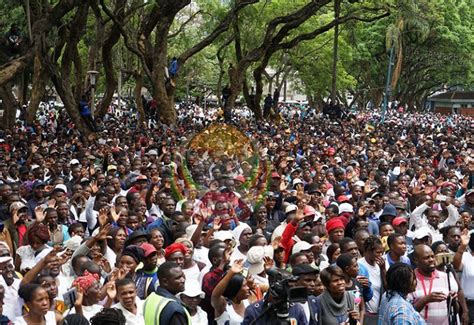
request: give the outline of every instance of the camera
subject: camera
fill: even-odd
[[[307,287],[295,287],[290,285],[291,282],[295,282],[298,278],[285,271],[276,268],[272,268],[266,271],[269,276],[269,281],[270,285],[269,292],[272,298],[273,311],[280,320],[288,320],[289,314],[289,307],[290,303],[303,303],[307,301]]]
[[[453,253],[439,253],[435,255],[436,265],[445,265],[452,264],[454,257],[455,254]]]

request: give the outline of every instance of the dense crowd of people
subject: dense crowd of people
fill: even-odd
[[[152,129],[138,124],[131,115],[111,116],[95,121],[98,132],[83,137],[62,112],[43,111],[33,126],[20,121],[14,127],[0,133],[0,324],[227,324],[266,324],[286,318],[293,324],[474,324],[474,240],[473,231],[474,183],[473,119],[464,116],[389,112],[381,124],[377,113],[362,113],[334,121],[313,110],[290,106],[282,108],[279,122],[256,122],[247,114],[235,114],[233,125],[219,124],[219,110],[187,105],[178,107],[178,124],[171,127],[151,121]]]

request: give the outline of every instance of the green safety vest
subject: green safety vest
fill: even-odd
[[[174,300],[160,296],[155,293],[151,293],[146,300],[143,308],[144,308],[143,312],[146,325],[160,325],[160,317],[161,313],[168,303],[174,301]],[[189,325],[191,325],[191,317],[186,308],[183,306],[186,316]]]

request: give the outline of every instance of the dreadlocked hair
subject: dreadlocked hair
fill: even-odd
[[[101,325],[105,324],[112,325],[125,325],[126,323],[126,319],[121,310],[114,308],[103,308],[102,310],[93,317],[92,317],[90,321],[91,325]]]
[[[386,276],[387,282],[387,291],[396,292],[404,296],[411,292],[412,287],[415,275],[413,269],[408,265],[404,263],[398,262],[392,265],[387,272]]]
[[[377,246],[381,246],[383,245],[379,237],[374,235],[371,235],[365,240],[364,245],[364,251],[373,251]]]

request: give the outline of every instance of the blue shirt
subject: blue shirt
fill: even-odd
[[[379,312],[378,325],[422,325],[426,324],[422,317],[420,315],[409,302],[398,293],[389,293],[389,297],[386,292],[383,297],[380,305]]]
[[[262,313],[267,306],[264,306],[264,300],[262,300],[248,306],[245,311],[244,319],[241,325],[247,325],[251,324],[258,325],[265,325],[278,322],[275,312],[271,309],[266,312],[265,315],[260,318],[255,322],[254,322]],[[304,325],[308,324],[304,310],[300,304],[290,304],[289,309],[288,308],[290,322],[291,324]],[[297,322],[295,323],[291,323],[292,320]]]

